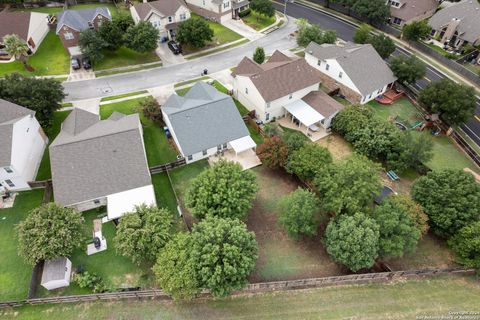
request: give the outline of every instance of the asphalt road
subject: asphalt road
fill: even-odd
[[[295,18],[306,18],[311,22],[319,25],[324,29],[329,29],[336,30],[338,37],[346,41],[352,41],[356,27],[340,19],[338,19],[332,16],[297,3],[288,3],[286,12],[288,16],[291,16]],[[477,105],[476,114],[478,118],[473,118],[460,127],[480,146],[480,98],[477,98]],[[419,80],[414,86],[418,89],[422,89],[426,87],[429,81],[437,81],[447,76],[442,72],[430,66],[427,67],[426,79]],[[398,46],[393,55],[409,55],[411,54]],[[283,6],[275,3],[276,9],[283,12]]]

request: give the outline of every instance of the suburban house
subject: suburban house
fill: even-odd
[[[139,3],[130,7],[130,11],[135,24],[137,24],[141,21],[149,21],[153,26],[159,30],[161,38],[166,38],[171,39],[174,35],[174,31],[178,25],[180,23],[190,18],[190,11],[183,0],[161,0],[157,1]]]
[[[187,3],[190,9],[197,14],[206,18],[208,18],[218,22],[222,22],[226,21],[230,19],[239,19],[239,13],[249,8],[249,0],[186,0]]]
[[[67,207],[73,207],[80,211],[84,211],[103,206],[107,207],[107,220],[117,219],[125,213],[133,210],[136,205],[145,204],[156,204],[155,195],[147,162],[143,138],[143,133],[138,114],[126,115],[115,112],[106,120],[100,120],[98,115],[76,108],[69,115],[62,124],[61,130],[59,134],[49,147],[51,164],[53,187],[55,202]]]
[[[475,0],[465,0],[453,4],[440,10],[429,20],[429,24],[432,28],[432,32],[431,36],[439,41],[444,45],[448,45],[457,49],[459,49],[468,43],[474,46],[480,45],[480,3]]]
[[[31,110],[7,101],[0,99],[0,185],[9,190],[23,190],[30,189],[28,181],[34,181],[48,140],[35,116],[35,112]]]
[[[261,164],[253,151],[256,146],[232,98],[218,91],[210,85],[200,80],[182,97],[175,94],[168,99],[162,107],[163,118],[180,152],[185,159],[189,163],[216,155],[224,155],[232,149],[231,160],[241,160],[250,157],[254,159],[254,165]],[[244,164],[252,167],[252,161]]]
[[[433,15],[437,9],[441,1],[437,0],[388,0],[388,4],[390,5],[390,16],[391,14],[390,22],[394,25],[401,27],[412,22],[427,19]]]
[[[107,7],[99,7],[98,8],[77,10],[66,10],[60,13],[57,17],[58,21],[56,29],[56,33],[60,38],[64,46],[69,52],[73,56],[82,54],[78,45],[80,32],[87,29],[93,29],[98,30],[103,21],[112,20],[111,15]]]
[[[325,44],[320,45],[312,41],[307,47],[305,51],[305,59],[310,65],[320,71],[323,85],[331,91],[336,91],[352,103],[359,103],[364,104],[380,96],[395,84],[396,78],[387,64],[370,44],[356,44],[348,43],[343,46],[339,45]]]
[[[281,117],[279,122],[283,125],[296,130],[301,130],[314,141],[328,135],[332,119],[344,106],[319,89],[321,80],[320,72],[308,64],[305,59],[291,58],[276,50],[265,64],[259,64],[246,57],[242,60],[233,73],[234,79],[234,96],[250,110],[255,110],[256,117],[264,122],[268,122]]]
[[[54,260],[46,261],[44,265],[42,273],[41,284],[44,288],[48,290],[52,290],[60,288],[69,286],[71,278],[72,270],[72,263],[67,257],[61,257]]]
[[[7,35],[15,34],[21,39],[26,42],[30,50],[30,54],[36,51],[47,34],[49,30],[48,23],[48,14],[33,12],[14,12],[2,11],[0,14],[0,52],[2,51],[3,43],[2,45],[3,38]]]

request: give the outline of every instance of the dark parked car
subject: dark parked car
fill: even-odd
[[[78,58],[72,58],[71,61],[71,66],[73,70],[77,70],[81,68],[80,62]]]
[[[82,65],[85,70],[91,69],[91,63],[89,59],[90,58],[86,58],[86,57],[82,59]]]
[[[180,44],[176,43],[176,42],[172,40],[168,42],[168,46],[171,51],[176,55],[182,53],[182,50]]]

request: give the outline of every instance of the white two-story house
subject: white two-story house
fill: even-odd
[[[177,28],[178,24],[190,18],[190,11],[186,4],[183,0],[161,0],[157,1],[147,2],[140,3],[130,7],[131,15],[136,25],[141,21],[149,21],[153,26],[159,30],[161,38],[173,39],[175,30]]]
[[[344,46],[328,44],[319,44],[312,42],[307,46],[305,53],[305,58],[308,64],[320,71],[322,83],[327,88],[332,91],[338,90],[339,94],[344,96],[349,102],[364,104],[372,100],[386,92],[395,83],[396,78],[387,64],[370,44],[356,44],[348,43]]]
[[[28,182],[34,181],[48,140],[41,127],[35,117],[35,112],[31,110],[9,102],[5,100],[0,99],[0,184],[9,190],[25,190],[30,189]]]
[[[234,19],[239,19],[239,14],[240,12],[249,8],[249,0],[186,0],[187,3],[191,10],[197,14],[206,18],[208,18],[218,22],[223,22],[233,18]]]

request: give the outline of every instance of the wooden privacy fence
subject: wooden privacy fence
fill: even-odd
[[[290,290],[321,287],[348,284],[362,284],[376,282],[386,282],[401,278],[429,277],[439,275],[447,275],[460,274],[467,275],[475,273],[475,269],[452,268],[453,269],[426,269],[420,270],[400,271],[350,275],[307,279],[269,282],[248,284],[245,288],[234,293],[234,295],[240,295],[248,293],[259,293],[280,290]],[[109,301],[115,300],[152,298],[164,300],[169,300],[171,297],[161,290],[152,289],[146,290],[79,295],[29,299],[17,301],[0,302],[0,308],[16,307],[25,305],[52,304],[74,302]],[[201,297],[210,297],[209,293],[205,291],[201,295]]]
[[[182,158],[175,161],[168,163],[151,167],[150,166],[150,170],[151,174],[154,174],[170,170],[180,166],[182,166],[186,164],[186,162],[185,158]]]

